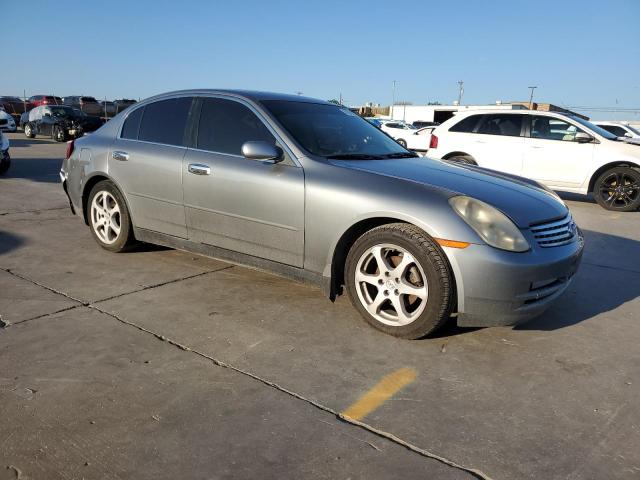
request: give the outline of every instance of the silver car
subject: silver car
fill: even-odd
[[[177,248],[248,265],[321,286],[331,300],[346,291],[355,307],[372,326],[393,336],[414,339],[431,333],[453,316],[460,326],[485,326],[513,324],[538,315],[551,305],[567,288],[579,264],[583,248],[583,238],[564,202],[536,182],[471,166],[417,157],[378,129],[344,107],[305,97],[246,91],[194,90],[162,94],[134,105],[90,135],[70,142],[60,175],[73,211],[80,214],[103,249],[119,253],[137,240]]]

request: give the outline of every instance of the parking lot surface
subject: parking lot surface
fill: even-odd
[[[57,176],[66,145],[10,133],[13,166],[0,182],[0,312],[4,328],[0,329],[0,403],[0,478],[360,478],[623,479],[640,477],[640,213],[611,213],[584,198],[566,200],[586,238],[584,261],[572,285],[551,312],[516,328],[460,329],[450,325],[434,337],[416,341],[399,340],[371,330],[342,296],[332,305],[319,290],[266,273],[183,252],[146,245],[126,254],[114,254],[101,250],[82,221],[71,214]],[[339,416],[346,410],[358,423]]]

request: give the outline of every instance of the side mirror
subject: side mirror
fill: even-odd
[[[625,132],[624,137],[629,138],[633,138],[633,135],[629,132]]]
[[[574,141],[580,143],[588,143],[592,141],[593,141],[593,137],[583,132],[577,132],[574,138]]]
[[[263,161],[267,161],[270,163],[280,163],[284,158],[284,153],[281,148],[264,141],[247,141],[242,146],[242,153],[245,158],[253,160]]]

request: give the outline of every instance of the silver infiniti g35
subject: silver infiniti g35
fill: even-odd
[[[564,202],[536,182],[471,166],[420,158],[344,107],[304,97],[248,91],[191,90],[164,94],[142,101],[114,118],[94,133],[69,143],[60,176],[73,211],[81,215],[98,243],[106,250],[119,253],[137,240],[205,254],[320,285],[331,300],[346,290],[354,306],[374,328],[398,337],[416,339],[432,332],[453,316],[460,326],[510,325],[539,315],[563,293],[580,263],[584,239]]]

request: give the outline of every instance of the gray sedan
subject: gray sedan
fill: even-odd
[[[372,326],[391,335],[413,339],[429,334],[454,316],[460,326],[484,326],[514,324],[540,314],[566,290],[580,262],[584,241],[565,204],[554,194],[535,182],[467,165],[420,158],[346,108],[310,98],[248,91],[194,90],[162,94],[132,106],[92,134],[69,143],[60,176],[72,208],[84,219],[98,244],[111,252],[125,251],[135,240],[163,245],[221,258],[319,285],[331,300],[346,291],[355,307]]]

